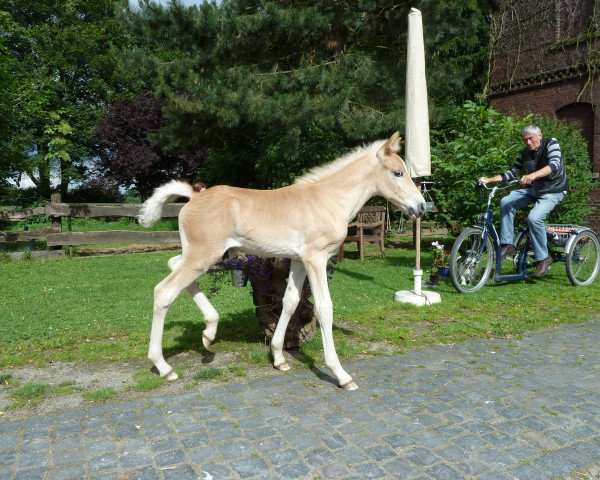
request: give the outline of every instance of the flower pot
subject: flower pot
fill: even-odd
[[[448,277],[450,276],[450,271],[449,267],[438,267],[438,272],[437,272],[439,276]]]
[[[232,280],[232,285],[236,287],[245,287],[247,284],[248,278],[245,273],[241,270],[231,270]]]

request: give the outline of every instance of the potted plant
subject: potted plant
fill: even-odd
[[[258,321],[265,335],[265,340],[270,343],[283,307],[283,297],[287,287],[291,261],[287,259],[268,258],[246,254],[241,254],[237,256],[228,257],[217,263],[210,271],[214,276],[213,281],[215,286],[210,290],[215,294],[218,290],[218,284],[222,275],[231,271],[233,286],[245,286],[249,280],[252,289],[252,297]],[[307,279],[301,293],[300,301],[289,322],[284,341],[284,348],[299,348],[304,342],[313,338],[316,330],[316,320],[312,304],[309,299],[311,293]],[[328,267],[328,275],[332,274]]]
[[[433,250],[433,258],[432,267],[430,271],[430,283],[433,285],[438,285],[440,277],[445,277],[449,276],[449,265],[447,264],[447,260],[449,256],[445,249],[443,245],[436,241],[431,243]]]

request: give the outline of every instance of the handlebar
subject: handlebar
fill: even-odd
[[[490,188],[486,182],[480,181],[478,182],[480,186],[489,191],[488,202],[487,200],[488,209],[491,204],[492,199],[494,198],[497,191],[504,190],[510,188],[519,183],[519,180],[514,179],[502,186],[495,185]],[[484,199],[482,190],[480,190],[480,201],[483,201]]]
[[[514,179],[509,182],[505,184],[502,186],[495,185],[491,187],[489,187],[487,183],[482,181],[478,182],[480,186],[488,190],[502,190],[507,189],[515,185],[519,184],[519,180],[515,179]]]

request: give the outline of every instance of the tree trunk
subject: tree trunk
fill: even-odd
[[[265,270],[271,271],[269,276],[257,276],[251,275],[249,279],[251,283],[256,315],[268,341],[270,343],[282,310],[282,300],[286,289],[290,266],[289,260],[269,258],[265,260]],[[290,320],[285,335],[284,348],[289,349],[299,348],[303,342],[310,340],[314,337],[316,322],[312,303],[308,299],[310,293],[309,282],[305,280],[298,306]]]

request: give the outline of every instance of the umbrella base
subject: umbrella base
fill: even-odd
[[[395,301],[402,303],[409,303],[418,306],[432,305],[432,304],[441,302],[441,297],[439,293],[430,291],[421,291],[419,294],[414,291],[409,291],[405,290],[396,292],[394,297]]]

